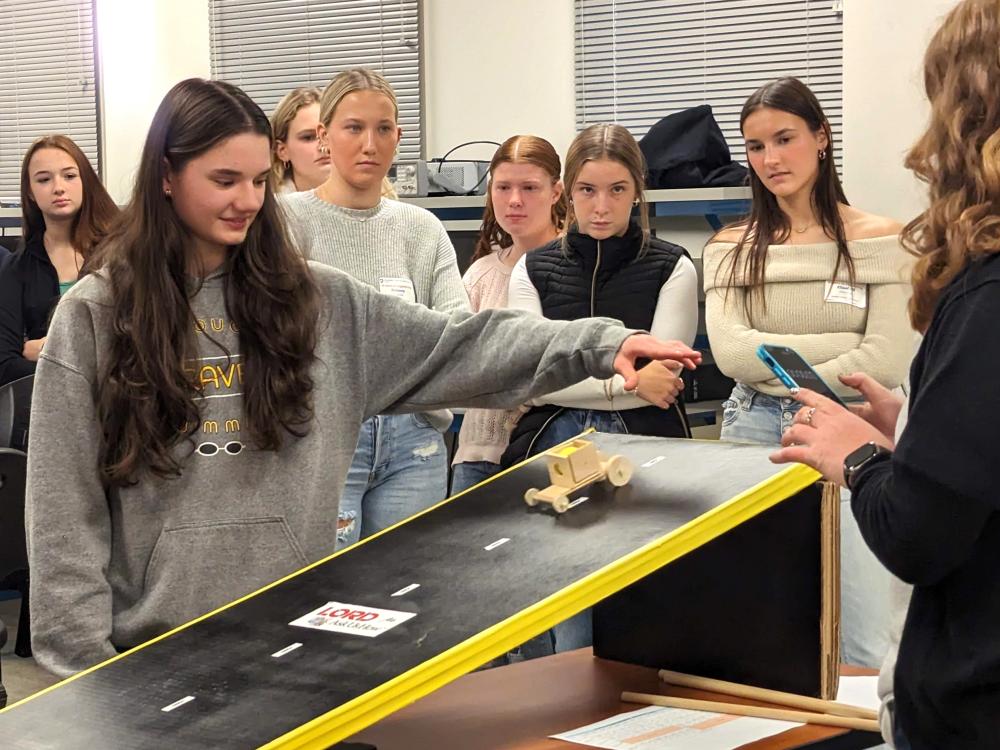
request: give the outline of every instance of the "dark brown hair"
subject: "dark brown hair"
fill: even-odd
[[[28,148],[22,161],[20,186],[22,213],[22,233],[26,243],[43,237],[46,228],[43,214],[35,201],[31,189],[29,169],[31,158],[40,150],[48,148],[62,150],[72,158],[77,166],[82,186],[82,204],[74,218],[71,231],[71,244],[82,256],[86,264],[93,250],[110,231],[119,214],[118,208],[100,181],[87,157],[75,142],[66,136],[57,134],[40,137]]]
[[[635,139],[625,127],[617,124],[595,124],[584,129],[574,138],[567,152],[564,179],[565,193],[570,195],[581,170],[588,161],[607,159],[623,165],[628,171],[634,182],[638,204],[638,214],[642,235],[641,255],[647,250],[650,231],[647,204],[644,193],[646,166],[644,157]],[[571,201],[567,221],[570,226],[577,222]],[[564,237],[563,244],[564,252],[569,248]]]
[[[516,135],[507,139],[498,149],[491,160],[489,171],[491,181],[497,168],[504,163],[529,164],[539,167],[551,178],[553,185],[560,179],[561,163],[557,153],[549,141],[534,135]],[[479,235],[472,261],[488,255],[497,247],[504,249],[511,247],[514,239],[497,222],[493,205],[491,189],[487,189],[483,222]],[[551,212],[551,222],[558,232],[563,231],[566,221],[568,206],[566,195],[564,191],[553,205]]]
[[[741,133],[748,116],[763,108],[769,108],[793,114],[804,120],[813,133],[824,132],[828,141],[821,159],[817,153],[819,172],[812,190],[811,203],[825,233],[837,243],[838,259],[831,278],[836,279],[841,263],[846,266],[852,284],[854,280],[854,265],[847,242],[839,205],[848,204],[834,162],[834,145],[831,128],[819,102],[811,90],[797,78],[785,77],[768,83],[756,90],[745,102],[740,117]],[[744,296],[745,313],[751,321],[754,301],[765,309],[764,282],[767,254],[770,244],[782,244],[788,239],[791,229],[788,217],[780,207],[776,197],[765,186],[754,170],[750,168],[749,177],[752,194],[751,212],[747,218],[730,227],[744,227],[742,236],[730,254],[730,287],[736,286],[739,278],[747,277],[749,293]]]
[[[200,388],[185,369],[185,363],[197,357],[196,323],[189,301],[192,293],[187,272],[192,238],[164,193],[164,176],[181,171],[188,162],[236,134],[255,133],[272,138],[268,118],[242,90],[223,82],[189,79],[174,86],[163,99],[155,115],[142,152],[133,196],[119,227],[103,245],[100,260],[112,287],[112,318],[108,364],[99,388],[99,415],[103,437],[99,461],[104,480],[113,486],[136,482],[144,469],[159,477],[179,476],[182,468],[170,451],[197,428],[200,414],[195,400]],[[318,292],[304,260],[291,244],[269,183],[262,206],[241,244],[230,247],[224,286],[226,312],[239,332],[240,350],[245,362],[243,405],[246,429],[258,449],[278,450],[285,434],[303,435],[313,414],[311,366],[317,337]]]
[[[902,230],[902,243],[918,258],[913,271],[913,293],[908,307],[913,328],[924,333],[931,322],[940,293],[973,259],[1000,252],[1000,98],[996,95],[1000,82],[1000,2],[996,0],[963,0],[947,16],[928,46],[924,61],[924,82],[931,109],[928,127],[909,152],[904,164],[929,186],[929,207]]]

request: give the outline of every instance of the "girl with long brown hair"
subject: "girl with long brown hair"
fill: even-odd
[[[635,139],[623,126],[602,124],[587,127],[573,139],[565,159],[564,184],[570,201],[566,235],[521,257],[511,276],[509,306],[551,319],[570,320],[604,316],[690,344],[697,331],[697,273],[684,248],[651,236],[644,194],[645,162]],[[620,378],[592,378],[537,398],[516,425],[502,460],[506,466],[557,445],[591,427],[604,432],[676,437],[691,437],[680,392],[683,387],[678,367],[657,360],[642,369],[635,389],[627,388]],[[522,655],[535,656],[587,646],[591,641],[590,614],[587,610],[521,647]]]
[[[0,385],[32,374],[45,341],[51,310],[61,297],[76,281],[94,249],[108,232],[119,211],[97,176],[86,156],[74,141],[63,135],[50,135],[37,139],[28,149],[22,161],[21,182],[22,232],[25,246],[6,262],[0,275]]]
[[[532,135],[516,135],[506,140],[493,156],[489,169],[489,182],[483,221],[472,264],[462,277],[473,311],[506,308],[511,271],[525,253],[555,240],[564,229],[567,207],[561,181],[561,164],[558,154],[547,140]],[[454,463],[451,494],[455,494],[486,479],[497,471],[511,431],[522,411],[470,410],[464,414]]]
[[[713,357],[722,371],[737,382],[730,398],[723,403],[722,440],[777,445],[799,408],[786,389],[756,355],[761,343],[794,348],[843,398],[857,394],[838,377],[847,373],[864,373],[890,389],[902,384],[914,345],[905,316],[909,262],[899,243],[900,224],[848,205],[837,174],[832,133],[818,100],[805,84],[793,78],[782,78],[762,86],[745,101],[740,120],[751,168],[752,205],[749,218],[715,235],[704,250],[704,270],[706,325]],[[850,663],[877,667],[886,651],[888,634],[888,575],[866,549],[845,503],[842,508],[842,656]]]
[[[616,369],[633,380],[635,356],[698,361],[697,352],[599,322],[562,325],[499,311],[448,315],[383,294],[333,269],[306,261],[290,240],[269,181],[272,140],[268,118],[243,91],[226,83],[191,78],[171,88],[157,110],[144,146],[133,196],[119,227],[105,242],[93,271],[68,292],[56,310],[36,374],[30,439],[26,517],[31,575],[33,653],[43,666],[63,676],[89,666],[331,554],[336,547],[340,495],[364,419],[386,411],[411,412],[454,406],[504,407],[591,375],[608,378]]]
[[[580,132],[571,144],[566,157],[564,179],[569,205],[566,235],[520,258],[511,276],[509,306],[553,319],[607,316],[652,331],[657,335],[692,343],[697,329],[697,273],[684,248],[651,236],[644,194],[645,164],[637,143],[627,129],[618,125],[593,125]],[[555,445],[591,426],[607,432],[624,432],[672,437],[690,437],[679,393],[683,386],[676,373],[658,362],[643,370],[636,392],[626,392],[619,379],[585,381],[538,400],[516,426],[503,462],[507,465]]]
[[[316,189],[283,197],[283,202],[294,221],[296,235],[307,258],[330,265],[379,290],[445,313],[469,308],[453,246],[440,221],[425,209],[385,197],[384,184],[402,134],[395,93],[386,78],[367,69],[352,69],[338,74],[323,91],[320,103],[320,145],[333,161],[328,179]],[[419,414],[373,415],[363,427],[341,505],[340,543],[346,546],[390,526],[438,502],[447,495],[448,457],[443,435],[453,419],[451,413],[441,410]]]
[[[929,188],[929,208],[904,228],[903,242],[916,257],[910,306],[911,323],[924,337],[911,369],[908,422],[895,444],[892,431],[903,402],[874,383],[864,390],[868,402],[858,416],[809,391],[798,395],[804,407],[774,460],[804,462],[852,490],[852,507],[866,542],[890,571],[914,587],[894,669],[894,747],[904,749],[995,747],[1000,729],[1000,517],[995,471],[1000,459],[992,416],[1000,409],[1000,396],[992,376],[1000,367],[1000,107],[1000,0],[963,0],[947,16],[929,44],[924,63],[924,82],[931,109],[929,126],[909,152],[905,163]]]

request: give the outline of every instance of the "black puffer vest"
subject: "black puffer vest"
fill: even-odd
[[[573,229],[567,236],[568,248],[565,252],[559,239],[525,256],[528,275],[538,292],[545,317],[554,320],[572,320],[590,317],[608,317],[622,321],[625,327],[648,330],[652,323],[661,287],[670,277],[679,259],[688,254],[682,247],[651,237],[646,252],[639,256],[642,243],[642,230],[634,220],[625,235],[598,241]],[[618,413],[630,433],[668,437],[690,437],[684,405],[680,400],[667,411],[654,406],[623,410]],[[505,467],[531,456],[534,440],[564,407],[545,405],[533,408],[520,419],[511,436],[510,443],[501,461]]]

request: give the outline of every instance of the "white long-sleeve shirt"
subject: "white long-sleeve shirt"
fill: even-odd
[[[677,340],[691,346],[697,333],[698,317],[697,293],[698,289],[697,272],[691,260],[684,255],[678,261],[668,280],[660,287],[650,333],[663,340]],[[617,374],[608,381],[591,378],[536,399],[533,404],[554,404],[563,407],[600,410],[623,410],[649,406],[649,402],[635,394],[624,390],[624,378]],[[527,311],[543,317],[541,299],[527,272],[525,257],[521,257],[512,272],[508,294],[508,308]]]

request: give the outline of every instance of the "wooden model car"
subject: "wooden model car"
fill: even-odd
[[[534,506],[541,502],[549,503],[557,513],[564,513],[570,505],[569,493],[595,481],[606,480],[612,485],[618,487],[626,485],[633,476],[634,466],[625,456],[616,455],[606,458],[589,440],[577,439],[571,442],[549,450],[545,454],[551,485],[543,490],[532,488],[526,491],[524,498],[528,506]]]

